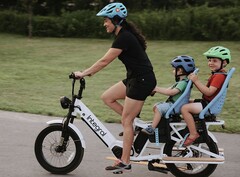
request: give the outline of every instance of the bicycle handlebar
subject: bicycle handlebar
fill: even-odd
[[[80,86],[78,94],[78,98],[82,98],[82,93],[84,88],[85,90],[85,80],[86,79],[82,78],[80,80]],[[73,72],[69,75],[69,79],[73,79],[72,84],[72,97],[74,94],[74,90],[75,82],[77,78],[76,78],[74,73]]]
[[[76,75],[72,72],[69,76],[69,79],[76,79],[75,76]]]

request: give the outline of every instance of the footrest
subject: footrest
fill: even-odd
[[[186,162],[193,163],[198,163],[219,164],[224,163],[224,158],[211,158],[203,157],[199,158],[195,157],[165,157],[162,159],[164,163],[181,163],[179,162],[186,163]]]
[[[129,161],[133,164],[146,165],[147,165],[151,162],[145,161],[135,161],[131,160]],[[167,168],[165,164],[155,163],[151,163],[154,167],[165,168]],[[109,156],[105,158],[108,160],[117,160],[117,158],[115,157],[111,157]]]
[[[150,162],[148,162],[148,170],[151,171],[155,171],[160,172],[166,174],[167,174],[169,170],[165,167],[154,166],[154,163]]]

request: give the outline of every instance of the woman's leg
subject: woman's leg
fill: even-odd
[[[131,149],[134,137],[133,123],[134,119],[138,114],[141,110],[143,106],[144,102],[145,101],[136,100],[126,97],[125,100],[122,117],[122,124],[124,129],[123,138],[123,151],[121,159],[124,163],[130,163],[130,157]]]
[[[115,111],[117,113],[122,116],[123,106],[116,100],[125,99],[126,93],[126,87],[121,80],[120,82],[119,82],[112,86],[104,92],[101,96],[101,98],[105,104]]]

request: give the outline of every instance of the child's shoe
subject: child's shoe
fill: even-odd
[[[150,135],[154,135],[155,131],[155,127],[154,129],[150,124],[147,128],[140,130],[144,133]]]
[[[201,135],[197,134],[192,138],[191,138],[188,136],[184,142],[183,146],[186,146],[184,147],[191,145],[196,139],[200,137],[200,136]]]

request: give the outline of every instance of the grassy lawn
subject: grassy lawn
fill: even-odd
[[[68,75],[73,71],[82,70],[91,65],[103,55],[111,45],[112,40],[90,39],[37,38],[29,39],[23,36],[4,34],[0,34],[0,109],[20,112],[24,112],[47,115],[62,116],[66,114],[66,110],[62,110],[59,103],[59,97],[65,95],[70,97],[71,91],[71,80],[68,79]],[[240,64],[240,60],[238,59],[240,42],[228,42],[224,41],[212,42],[186,41],[148,41],[148,47],[147,52],[153,64],[159,86],[168,87],[174,82],[171,65],[169,64],[172,58],[178,55],[186,54],[194,57],[197,65],[200,69],[199,76],[201,81],[206,83],[210,73],[207,65],[206,58],[201,54],[213,46],[222,45],[231,49],[233,62],[227,67],[237,67],[230,84],[228,95],[222,112],[218,119],[224,119],[226,123],[226,130],[219,128],[213,130],[220,131],[240,133],[240,112],[239,108],[240,96],[240,84],[239,79],[240,73],[238,67]],[[100,119],[107,122],[119,122],[120,117],[102,103],[100,97],[104,90],[125,77],[125,69],[121,62],[117,59],[103,70],[92,77],[86,77],[86,89],[83,96],[83,100]],[[152,106],[159,101],[165,101],[167,97],[163,95],[156,95],[153,97],[149,97],[146,101],[141,116],[145,120],[152,120]],[[202,95],[194,88],[191,97],[196,98]]]

